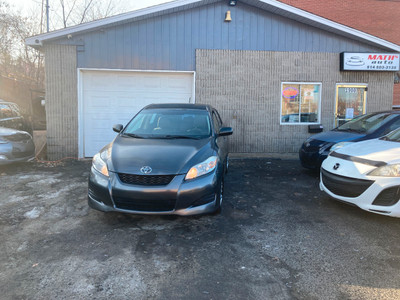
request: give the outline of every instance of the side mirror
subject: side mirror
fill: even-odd
[[[219,132],[218,136],[228,136],[233,134],[233,129],[230,127],[222,127]]]
[[[123,125],[121,124],[117,124],[113,126],[113,131],[119,133],[122,131],[123,127]]]

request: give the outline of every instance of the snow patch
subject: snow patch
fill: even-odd
[[[41,212],[41,211],[36,207],[30,211],[27,212],[23,215],[27,218],[31,219],[35,219],[39,217]]]

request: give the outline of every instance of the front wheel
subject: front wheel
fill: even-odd
[[[222,178],[219,187],[219,191],[217,195],[216,196],[217,203],[217,207],[215,211],[215,214],[220,214],[222,211],[223,194],[224,192],[224,178]]]
[[[227,174],[229,169],[229,156],[226,157],[225,170],[225,174]]]

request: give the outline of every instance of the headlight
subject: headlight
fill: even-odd
[[[185,180],[190,180],[209,173],[213,171],[216,167],[217,163],[217,158],[216,156],[212,156],[206,160],[201,163],[194,166],[190,169],[186,175]]]
[[[92,166],[99,172],[105,176],[108,177],[109,175],[108,171],[107,166],[104,160],[101,158],[100,153],[97,153],[93,158],[92,162]]]
[[[395,164],[391,165],[388,165],[380,167],[374,170],[367,174],[367,175],[372,176],[392,177],[400,177],[400,164]]]
[[[332,152],[341,149],[339,148],[343,148],[343,147],[353,143],[354,142],[340,142],[335,144],[331,147],[330,151]]]
[[[329,143],[327,143],[320,147],[319,152],[319,154],[321,154],[328,150],[332,145],[334,143],[327,142]]]

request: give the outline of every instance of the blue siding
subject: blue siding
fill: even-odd
[[[265,11],[239,2],[236,7],[229,7],[224,1],[191,9],[114,26],[79,35],[75,39],[84,41],[84,51],[78,53],[78,68],[103,68],[169,70],[177,70],[188,71],[195,70],[195,49],[218,49],[241,50],[272,51],[329,52],[338,53],[344,51],[379,51],[380,49],[313,27]],[[231,10],[232,22],[228,23],[224,22],[226,10]]]

